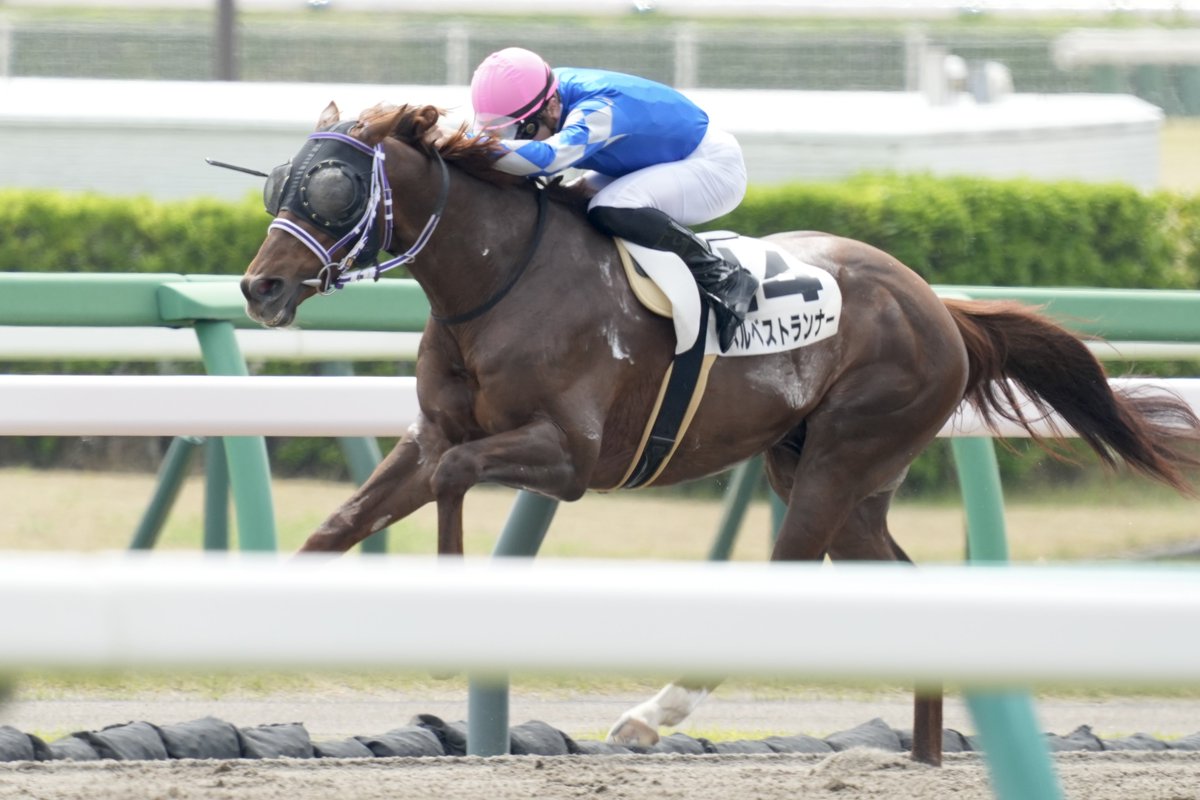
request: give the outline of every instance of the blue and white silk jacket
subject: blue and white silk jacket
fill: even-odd
[[[502,140],[509,151],[498,159],[495,166],[504,172],[526,176],[549,176],[572,167],[590,170],[612,177],[619,177],[651,165],[682,160],[698,146],[708,128],[708,115],[679,92],[667,86],[647,79],[615,72],[591,69],[560,68],[553,70],[558,78],[562,109],[559,131],[542,141]]]

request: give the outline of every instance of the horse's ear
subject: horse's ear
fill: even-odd
[[[417,109],[413,119],[415,138],[424,138],[431,130],[435,130],[442,115],[441,110],[433,105],[427,105]]]
[[[322,112],[318,120],[316,130],[321,131],[330,129],[340,121],[340,112],[335,102],[331,101]]]
[[[360,113],[353,134],[366,144],[372,147],[390,134],[407,107],[398,107],[392,104],[380,103]]]
[[[390,134],[403,141],[411,143],[421,143],[430,144],[441,134],[438,123],[443,113],[438,107],[430,105],[422,106],[411,106],[406,105],[388,111],[377,119],[364,114],[363,123],[370,123],[370,135],[379,136],[379,130],[383,128],[383,135]]]

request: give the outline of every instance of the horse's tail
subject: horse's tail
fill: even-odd
[[[1017,389],[1027,395],[1040,415],[1055,410],[1109,467],[1115,466],[1118,456],[1138,471],[1187,495],[1198,494],[1183,472],[1200,467],[1200,457],[1184,449],[1200,441],[1200,421],[1189,405],[1173,394],[1161,392],[1122,393],[1111,390],[1105,370],[1079,338],[1042,315],[1018,303],[1006,301],[963,301],[946,299],[945,304],[958,327],[967,350],[969,369],[964,399],[971,403],[989,425],[999,417],[1019,424],[1044,447],[1052,449],[1033,429],[1033,422],[1019,410]]]

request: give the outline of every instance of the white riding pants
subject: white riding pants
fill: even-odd
[[[700,144],[683,160],[652,165],[615,179],[595,172],[587,172],[582,179],[597,192],[589,204],[589,209],[598,206],[625,208],[656,208],[687,227],[702,224],[732,211],[743,199],[747,185],[747,174],[741,147],[733,135],[710,126]]]

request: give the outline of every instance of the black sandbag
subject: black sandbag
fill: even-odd
[[[967,737],[959,731],[952,729],[943,729],[943,741],[942,745],[943,753],[971,752],[971,747]]]
[[[787,736],[772,736],[763,740],[774,753],[828,753],[833,751],[831,745],[824,740],[802,734]]]
[[[715,752],[719,754],[771,754],[775,752],[766,742],[759,740],[743,740],[720,741],[713,743]]]
[[[635,752],[628,747],[599,740],[575,740],[579,755],[626,755]]]
[[[902,752],[899,735],[880,718],[876,718],[851,729],[835,733],[824,738],[834,751],[841,751],[856,747],[872,748],[892,752]]]
[[[169,756],[157,728],[149,722],[138,722],[109,726],[96,732],[81,732],[73,735],[88,742],[100,758],[120,760],[167,760]]]
[[[1200,732],[1198,732],[1182,738],[1172,740],[1167,743],[1170,749],[1184,751],[1200,751]]]
[[[1047,746],[1051,752],[1092,751],[1096,752],[1104,750],[1103,744],[1087,725],[1081,725],[1069,734],[1065,736],[1049,733],[1045,735]]]
[[[311,739],[308,732],[302,723],[278,723],[238,729],[241,757],[249,759],[284,758],[312,758],[314,754]]]
[[[210,716],[200,719],[159,727],[159,732],[169,757],[175,759],[236,759],[242,757],[242,747],[237,728],[228,722]]]
[[[694,755],[701,755],[715,752],[712,743],[705,739],[697,739],[682,733],[677,732],[662,738],[654,746],[647,748],[645,752],[658,753],[676,753]]]
[[[430,729],[418,726],[406,726],[375,736],[359,736],[355,738],[372,752],[376,757],[406,757],[439,756],[445,755],[440,740]]]
[[[1170,749],[1167,744],[1143,732],[1139,732],[1130,736],[1117,739],[1102,739],[1101,742],[1104,750],[1108,751],[1123,750],[1157,751]]]
[[[448,723],[434,715],[425,713],[416,715],[409,721],[409,725],[417,726],[428,729],[436,735],[440,742],[445,755],[450,756],[464,756],[467,752],[467,723],[463,721]]]
[[[578,752],[578,747],[572,738],[542,721],[532,720],[510,728],[510,755],[538,755],[547,756],[572,754]]]
[[[49,743],[50,758],[45,760],[97,761],[101,759],[93,746],[77,734],[74,734]]]
[[[942,736],[942,753],[968,752],[972,750],[966,736],[953,729],[943,729]],[[902,751],[908,752],[913,750],[913,733],[911,729],[899,729],[895,731],[899,737]]]
[[[349,738],[342,740],[316,742],[313,744],[314,758],[369,758],[375,756],[374,752],[357,738]]]
[[[29,761],[36,760],[36,754],[33,742],[28,735],[17,729],[4,724],[0,729],[0,762],[23,761]]]

